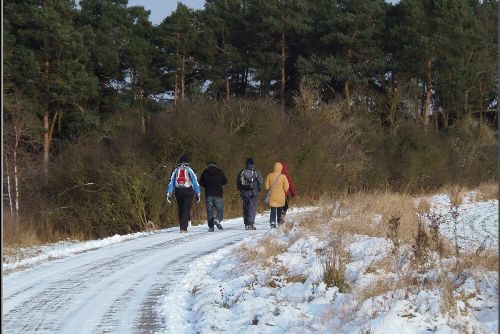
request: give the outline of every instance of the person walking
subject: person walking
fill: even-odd
[[[270,220],[270,227],[275,229],[277,220],[281,225],[282,221],[282,208],[285,204],[285,195],[289,189],[289,184],[286,176],[282,174],[283,167],[279,161],[274,164],[273,172],[268,174],[265,181],[265,186],[266,190],[269,190],[266,201],[271,209]]]
[[[179,158],[179,163],[172,173],[170,179],[167,192],[167,200],[170,204],[172,200],[172,194],[175,188],[175,195],[178,207],[178,212],[180,231],[182,233],[187,233],[187,230],[190,219],[190,214],[192,205],[193,197],[196,196],[196,203],[200,203],[200,189],[195,172],[193,170],[189,165],[189,160],[187,156],[183,155]]]
[[[282,209],[282,221],[284,221],[289,207],[289,201],[290,197],[295,197],[296,195],[295,187],[288,172],[288,170],[286,164],[282,162],[280,162],[282,166],[282,174],[285,175],[289,184],[289,188],[285,195],[285,204]]]
[[[214,223],[220,231],[223,229],[221,223],[223,219],[223,186],[227,184],[227,179],[225,175],[215,162],[209,162],[208,166],[203,172],[200,178],[200,185],[205,188],[205,198],[207,214],[207,219],[209,232],[214,232]],[[217,210],[217,219],[214,219],[214,210]]]
[[[245,168],[238,173],[236,180],[236,185],[241,197],[243,201],[243,218],[246,231],[247,230],[255,230],[255,217],[257,212],[258,198],[258,193],[262,190],[263,182],[262,174],[256,169],[252,158],[247,158]]]

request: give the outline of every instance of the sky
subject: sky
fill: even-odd
[[[151,11],[150,19],[153,24],[160,24],[166,16],[167,17],[172,12],[174,11],[177,6],[177,2],[181,2],[187,6],[191,8],[198,9],[203,9],[204,7],[205,0],[129,0],[128,3],[129,6],[142,6]]]
[[[151,11],[150,19],[152,23],[156,25],[161,23],[166,16],[170,15],[170,13],[174,11],[177,5],[177,2],[181,2],[187,6],[194,9],[203,9],[204,7],[205,0],[129,0],[129,6],[142,6]],[[395,3],[399,2],[399,0],[385,0],[391,3]]]

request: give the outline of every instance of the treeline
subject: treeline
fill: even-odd
[[[4,0],[4,203],[14,219],[45,223],[43,230],[89,237],[142,228],[147,220],[170,225],[173,216],[162,200],[167,162],[171,164],[182,153],[191,154],[196,168],[202,169],[209,155],[230,169],[237,169],[245,155],[255,155],[265,165],[286,158],[304,193],[312,197],[331,191],[352,191],[381,187],[415,191],[439,186],[447,182],[475,183],[496,176],[497,73],[497,1],[443,0],[403,0],[394,5],[378,0],[273,0],[207,0],[203,10],[192,10],[181,4],[160,25],[153,25],[144,7],[127,7],[127,0],[83,0],[77,3],[67,0]]]

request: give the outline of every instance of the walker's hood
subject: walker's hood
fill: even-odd
[[[274,165],[274,173],[277,173],[281,174],[283,168],[281,163],[280,162],[276,162]]]
[[[282,172],[280,173],[285,174],[287,171],[287,167],[285,163],[281,162],[280,162],[282,166]]]

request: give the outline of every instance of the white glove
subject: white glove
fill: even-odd
[[[171,204],[172,195],[169,193],[167,193],[167,198],[166,198],[168,203]]]
[[[200,195],[202,194],[198,193],[196,195],[196,201],[197,199],[196,203],[199,203],[201,199],[201,196]]]

